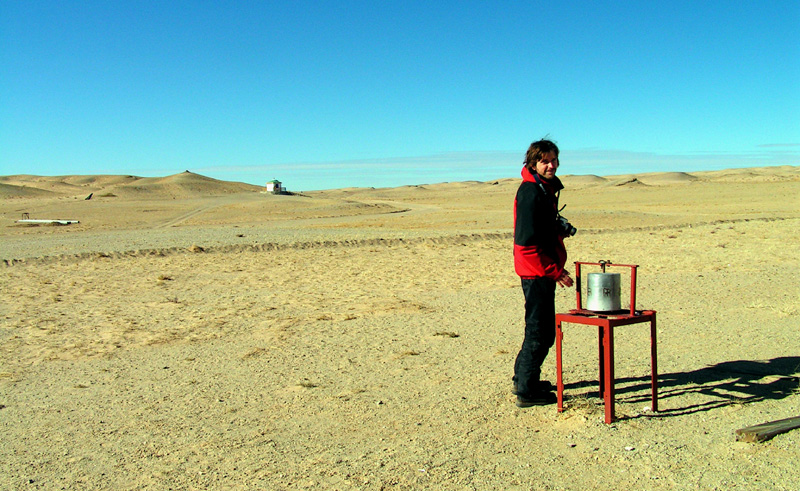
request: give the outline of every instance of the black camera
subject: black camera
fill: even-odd
[[[572,236],[576,235],[577,229],[571,225],[565,217],[558,215],[556,223],[556,226],[560,234],[565,237]]]

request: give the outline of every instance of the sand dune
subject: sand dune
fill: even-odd
[[[33,190],[43,190],[67,197],[82,197],[89,193],[112,193],[132,197],[143,196],[167,198],[187,198],[263,191],[263,187],[242,183],[222,181],[186,171],[175,175],[163,177],[144,177],[111,175],[89,176],[42,176],[26,175],[0,176],[0,184],[4,185],[0,193],[0,199],[22,196]],[[772,167],[693,172],[669,172],[617,175],[603,177],[595,175],[566,175],[561,178],[567,185],[576,186],[608,185],[612,186],[636,184],[657,185],[696,182],[749,182],[756,181],[777,182],[797,180],[800,173],[797,166]],[[317,194],[328,196],[362,195],[401,196],[408,192],[459,190],[468,190],[493,185],[516,186],[517,178],[506,178],[487,182],[470,181],[401,186],[393,188],[344,188],[317,192]]]
[[[14,193],[0,195],[4,198],[14,195],[21,196],[32,195],[30,196],[42,195],[39,193],[35,191],[43,191],[57,195],[68,195],[79,194],[83,192],[83,188],[79,186],[71,184],[60,179],[50,178],[46,178],[31,176],[30,178],[24,179],[8,179],[3,181],[4,191]]]
[[[52,191],[38,188],[4,183],[0,183],[0,199],[11,198],[33,197],[52,196],[56,194]]]
[[[519,180],[511,177],[488,182],[437,183],[393,188],[351,188],[282,196],[261,193],[257,186],[224,182],[189,173],[159,178],[124,176],[0,177],[0,412],[0,489],[299,489],[796,489],[800,478],[800,429],[756,445],[735,441],[737,428],[800,415],[800,275],[800,166],[741,170],[608,176],[564,176],[563,211],[580,232],[567,240],[571,260],[638,264],[637,307],[658,310],[659,413],[649,409],[649,340],[646,330],[630,325],[615,331],[618,422],[606,426],[597,392],[597,330],[571,325],[564,327],[565,412],[549,406],[519,410],[510,391],[511,368],[522,337],[522,297],[511,259],[511,205]],[[22,212],[34,217],[77,218],[81,223],[57,228],[16,224]],[[557,310],[565,311],[575,306],[574,290],[558,289]],[[544,377],[554,380],[553,355],[545,362]]]
[[[588,186],[595,185],[604,184],[608,182],[605,178],[595,175],[569,175],[561,177],[562,184],[563,182],[565,186]]]
[[[652,173],[639,176],[639,180],[646,184],[651,185],[673,184],[694,182],[700,179],[696,176],[685,172],[664,172],[662,173]]]
[[[61,181],[71,184],[101,190],[109,187],[128,184],[137,181],[142,178],[134,176],[126,175],[86,175],[82,176],[64,176],[60,177]]]
[[[0,191],[0,198],[9,198],[15,196],[26,196],[16,188],[45,190],[66,197],[83,197],[93,193],[135,198],[156,197],[173,199],[178,198],[182,199],[247,192],[258,192],[264,190],[261,187],[247,184],[222,181],[196,174],[187,171],[176,175],[158,178],[143,178],[132,176],[61,176],[49,177],[21,175],[1,177],[0,182],[5,185]]]
[[[161,178],[143,178],[133,183],[129,183],[117,189],[131,189],[143,193],[180,198],[228,194],[246,192],[254,192],[263,191],[262,187],[240,183],[222,181],[196,174],[187,171],[182,173]]]

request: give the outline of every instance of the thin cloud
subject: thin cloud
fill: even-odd
[[[290,190],[307,190],[349,187],[389,187],[463,181],[488,181],[500,178],[518,177],[525,152],[487,151],[453,152],[417,156],[318,162],[296,162],[255,165],[230,165],[208,166],[192,170],[219,179],[261,184],[274,178],[281,179]],[[595,174],[601,176],[673,171],[691,172],[732,168],[790,165],[800,165],[800,151],[782,146],[771,149],[766,147],[750,152],[697,152],[690,154],[664,154],[595,148],[561,150],[561,173],[577,175]]]
[[[748,152],[720,152],[710,151],[687,154],[659,154],[655,153],[597,149],[584,149],[575,151],[563,151],[561,158],[562,163],[561,174],[585,174],[608,175],[674,171],[682,171],[687,172],[725,169],[730,168],[800,165],[800,152],[786,149],[764,150]]]

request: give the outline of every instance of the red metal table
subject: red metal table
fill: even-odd
[[[576,284],[577,308],[565,313],[556,313],[556,353],[557,387],[557,412],[563,412],[562,342],[563,338],[562,322],[597,326],[599,342],[599,395],[604,400],[605,412],[605,423],[612,423],[615,418],[614,336],[614,327],[650,322],[651,383],[652,411],[658,411],[657,390],[657,349],[656,326],[656,311],[652,310],[635,311],[636,270],[638,265],[613,265],[631,268],[631,297],[630,310],[600,313],[583,309],[581,303],[581,286],[580,265],[598,265],[604,269],[609,263],[604,261],[599,263],[576,262]]]

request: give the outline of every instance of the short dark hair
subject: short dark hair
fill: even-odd
[[[545,154],[553,152],[557,158],[559,154],[559,150],[557,146],[553,141],[546,139],[541,139],[541,140],[533,142],[530,146],[526,154],[524,165],[530,170],[534,169],[536,165],[542,158]]]

